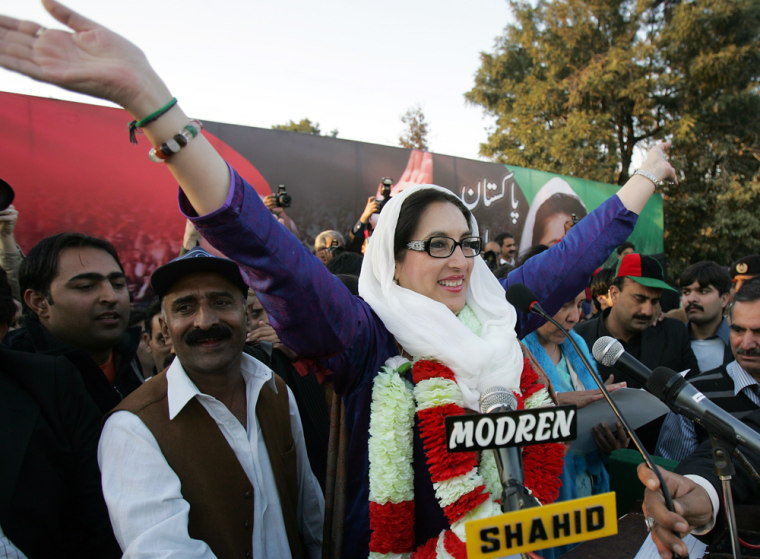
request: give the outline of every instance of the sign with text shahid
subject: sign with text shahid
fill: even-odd
[[[614,491],[588,497],[508,513],[488,518],[471,521],[465,524],[467,555],[468,559],[490,559],[604,537],[617,534],[617,517]]]

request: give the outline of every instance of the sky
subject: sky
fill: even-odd
[[[267,2],[256,0],[128,0],[124,1],[68,0],[68,6],[127,37],[141,47],[187,113],[198,119],[266,128],[304,118],[319,123],[323,135],[337,128],[338,138],[395,146],[405,127],[400,118],[408,108],[420,105],[429,124],[429,149],[436,153],[478,159],[479,144],[486,141],[492,118],[486,117],[480,107],[466,104],[463,94],[472,88],[482,52],[493,52],[496,40],[511,19],[506,0],[384,0],[379,2],[336,0],[271,0]],[[0,70],[0,91],[83,102],[106,104],[95,100]],[[49,27],[60,27],[36,0],[4,2],[0,11],[13,17],[35,21]]]

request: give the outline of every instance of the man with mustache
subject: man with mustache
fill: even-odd
[[[660,296],[663,290],[677,291],[664,281],[664,273],[659,263],[651,257],[633,253],[620,258],[608,294],[613,305],[596,318],[580,323],[575,329],[591,347],[600,336],[612,336],[621,342],[625,350],[651,369],[664,366],[680,372],[686,370],[698,371],[698,365],[689,343],[688,332],[682,322],[667,318],[654,325],[655,312],[659,312]],[[604,379],[615,373],[615,381],[626,381],[629,387],[641,388],[643,384],[616,369],[599,364],[599,371]]]
[[[677,504],[678,515],[666,509],[658,482],[651,471],[642,464],[639,468],[639,478],[647,487],[644,499],[644,510],[650,521],[653,537],[660,551],[676,551],[685,556],[685,546],[673,532],[684,534],[690,531],[710,538],[713,534],[709,532],[717,524],[725,524],[725,520],[721,518],[722,496],[721,482],[714,470],[711,445],[707,442],[705,433],[697,430],[697,439],[700,443],[680,463],[675,473],[663,471],[664,480]],[[691,380],[692,384],[707,395],[713,401],[756,430],[760,430],[760,399],[757,394],[760,377],[760,279],[755,278],[744,282],[729,307],[730,343],[737,360],[714,371],[709,371]],[[734,460],[736,471],[730,482],[735,503],[758,505],[757,484],[750,472],[740,461]],[[754,468],[760,468],[760,456],[748,448],[739,446]]]
[[[654,324],[655,313],[660,313],[660,296],[663,290],[676,291],[664,281],[664,273],[658,261],[651,257],[633,253],[624,256],[619,260],[608,293],[612,305],[595,318],[581,323],[574,328],[584,339],[590,348],[599,337],[611,336],[619,340],[626,351],[652,370],[661,365],[677,371],[693,370],[698,371],[697,361],[691,349],[687,330],[684,324],[668,317]],[[663,416],[637,429],[637,435],[650,452],[654,450],[662,424]],[[640,381],[614,368],[599,364],[597,369],[604,380],[613,375],[615,382],[626,381],[628,387],[639,388],[643,386]]]
[[[65,356],[79,370],[87,390],[102,414],[106,413],[143,382],[143,373],[136,354],[141,334],[139,328],[127,328],[129,315],[129,294],[125,275],[115,248],[106,240],[74,232],[56,234],[43,239],[29,251],[19,270],[19,281],[24,310],[24,327],[9,333],[5,343],[14,350]]]
[[[729,307],[727,321],[729,325],[729,342],[735,359],[729,363],[699,374],[691,373],[685,378],[715,403],[736,417],[742,419],[760,407],[760,386],[757,381],[760,377],[760,279],[756,278],[745,282],[736,294],[733,302]],[[699,443],[706,438],[706,433],[690,420],[671,412],[665,419],[658,444],[656,454],[679,461],[696,449]]]
[[[685,314],[693,351],[697,359],[701,371],[707,371],[733,361],[729,340],[729,326],[723,315],[730,298],[731,279],[726,269],[713,261],[702,261],[687,267],[678,278],[681,289],[681,308]]]
[[[161,300],[161,330],[176,356],[169,368],[153,377],[123,401],[106,419],[98,451],[104,493],[115,534],[126,558],[161,555],[168,557],[320,557],[324,499],[309,465],[298,410],[289,388],[267,366],[242,352],[246,339],[246,299],[248,288],[236,264],[197,247],[156,270],[151,277],[152,288]]]

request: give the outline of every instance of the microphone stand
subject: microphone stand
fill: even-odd
[[[594,371],[593,368],[575,341],[566,329],[540,307],[536,300],[529,306],[529,311],[544,318],[565,333],[568,339],[599,388],[612,410],[631,438],[647,466],[654,472],[658,479],[667,507],[670,511],[675,512],[674,505],[670,493],[658,468],[636,434],[622,414],[616,403],[612,399],[609,392],[604,384]],[[680,556],[673,554],[674,559],[680,559]],[[680,538],[680,534],[676,534]]]
[[[737,559],[741,557],[738,529],[736,523],[735,510],[730,482],[735,471],[731,456],[734,447],[713,433],[709,433],[712,449],[712,459],[716,473],[721,481],[721,485],[723,492],[723,505],[726,512],[726,517],[730,535],[733,559]]]

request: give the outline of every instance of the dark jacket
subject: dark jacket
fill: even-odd
[[[2,451],[0,462],[0,525],[8,538],[31,559],[55,557],[70,558],[88,557],[109,558],[122,556],[114,537],[102,493],[96,455],[100,427],[100,414],[86,393],[80,377],[70,362],[61,357],[33,355],[0,348],[0,447]]]
[[[128,328],[122,336],[118,344],[113,348],[116,373],[115,384],[111,385],[98,365],[83,351],[68,345],[52,334],[35,318],[25,318],[24,328],[10,332],[3,342],[12,349],[25,352],[66,357],[79,371],[87,391],[103,415],[117,405],[124,397],[142,384],[143,376],[139,361],[136,356],[141,334],[139,328]]]
[[[682,322],[670,318],[666,319],[636,335],[627,342],[620,340],[625,350],[651,369],[661,366],[667,367],[677,372],[690,369],[692,374],[699,371],[698,364],[690,345],[688,330]],[[600,316],[577,325],[574,329],[586,342],[589,348],[593,348],[594,342],[599,338],[605,336],[611,336],[605,325],[605,321],[609,315],[611,309],[606,309]],[[626,381],[629,387],[638,388],[644,387],[642,383],[613,367],[609,367],[599,364],[598,368],[601,376],[605,380],[614,373],[616,382]]]
[[[722,502],[723,496],[721,482],[715,470],[712,458],[712,448],[710,440],[704,440],[695,451],[681,462],[675,471],[681,475],[694,474],[705,478],[715,489],[721,502],[715,529],[705,536],[700,538],[710,543],[711,548],[727,552],[729,557],[730,552],[726,541],[720,541],[726,530],[725,510]],[[738,460],[734,457],[733,462],[735,470],[730,482],[733,499],[736,505],[749,505],[753,507],[745,513],[755,514],[760,503],[760,485],[755,481],[747,468]],[[760,455],[741,445],[736,448],[741,451],[754,469],[760,471]],[[743,422],[756,431],[760,432],[760,410],[756,410],[744,418]],[[737,512],[737,520],[741,530],[742,524],[749,519],[741,516],[742,512]]]

